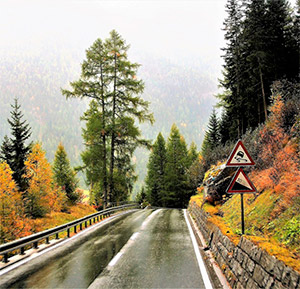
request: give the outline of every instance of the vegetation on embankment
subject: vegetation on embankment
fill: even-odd
[[[92,206],[85,204],[79,204],[69,207],[69,208],[68,212],[52,212],[44,217],[36,219],[30,220],[31,224],[32,232],[38,232],[58,226],[72,221],[83,217],[91,214],[96,213],[96,211]]]
[[[272,217],[271,213],[274,209],[279,198],[270,189],[258,195],[244,195],[245,221],[245,237],[249,239],[266,251],[289,266],[300,272],[300,252],[299,235],[297,236],[295,227],[290,226],[294,223],[291,218],[292,212],[298,208],[299,210],[299,204],[291,207],[288,211],[276,217]],[[202,209],[209,214],[209,221],[219,227],[224,235],[228,236],[233,243],[238,244],[241,236],[241,218],[240,195],[235,195],[223,205],[219,205],[215,206],[207,202],[203,205]],[[200,208],[203,203],[203,193],[200,192],[191,198],[191,202],[196,202]]]
[[[244,194],[245,219],[245,232],[246,236],[268,252],[295,269],[300,271],[300,185],[300,140],[299,87],[294,86],[295,90],[291,93],[283,90],[278,86],[274,86],[273,100],[268,119],[265,124],[245,134],[242,138],[251,155],[256,162],[256,166],[251,170],[248,169],[249,177],[257,188],[257,194]],[[210,214],[210,220],[215,224],[237,244],[241,231],[241,203],[239,194],[230,196],[228,200],[219,201],[213,194],[223,195],[224,191],[206,195],[203,200],[203,187],[199,187],[197,196],[190,198]],[[219,173],[216,166],[205,174],[204,180],[209,178],[213,179],[215,173]],[[228,147],[220,147],[215,149],[214,154],[220,151],[219,156],[223,155],[228,157]],[[225,160],[219,157],[216,162]]]

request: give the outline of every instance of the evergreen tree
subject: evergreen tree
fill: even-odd
[[[202,151],[203,152],[208,149],[213,149],[217,147],[220,143],[220,138],[219,121],[217,117],[215,109],[213,109],[213,111],[209,119],[209,121],[203,144]]]
[[[161,133],[159,133],[155,142],[152,147],[152,150],[150,154],[148,163],[147,167],[148,169],[147,176],[145,181],[146,183],[147,193],[148,199],[151,205],[158,206],[166,206],[165,189],[165,181],[166,159],[166,146],[165,141]]]
[[[186,143],[175,124],[173,124],[168,140],[167,147],[166,161],[165,180],[165,192],[163,200],[164,204],[168,207],[174,207],[180,208],[185,207],[188,203],[191,192],[188,183],[187,171],[188,169],[188,155]]]
[[[11,105],[12,109],[11,113],[11,119],[8,119],[8,123],[10,124],[11,128],[11,138],[5,137],[3,143],[1,147],[1,159],[5,161],[9,165],[13,172],[13,177],[21,192],[25,192],[27,188],[27,183],[23,176],[25,172],[25,167],[24,163],[30,150],[31,144],[26,145],[26,141],[30,138],[31,134],[31,129],[27,123],[26,120],[22,120],[23,116],[17,99],[15,99],[14,105]]]
[[[149,103],[143,100],[139,95],[143,92],[144,86],[143,82],[136,77],[137,71],[139,65],[128,60],[127,53],[129,47],[117,32],[113,30],[110,34],[110,38],[103,42],[99,38],[87,52],[87,60],[83,63],[81,78],[77,81],[71,83],[73,90],[61,90],[66,97],[78,97],[83,98],[85,97],[96,100],[97,104],[93,104],[95,110],[95,105],[101,120],[98,124],[98,130],[101,134],[101,138],[97,140],[94,150],[98,148],[99,152],[95,153],[101,158],[101,169],[102,167],[100,182],[104,192],[103,196],[105,207],[108,202],[113,202],[120,198],[120,189],[126,195],[132,187],[132,181],[136,179],[130,157],[137,146],[147,146],[148,142],[140,137],[140,132],[134,124],[136,118],[139,122],[148,121],[153,122],[153,116],[148,110]],[[119,186],[116,190],[116,181],[123,183],[130,182],[124,186]],[[125,175],[126,179],[120,180],[121,175]],[[85,114],[84,118],[87,122],[89,116]],[[88,149],[89,153],[93,150]]]
[[[111,98],[111,115],[110,156],[109,179],[109,199],[113,201],[115,190],[114,174],[118,136],[120,133],[120,125],[122,129],[124,119],[125,120],[137,118],[139,122],[148,121],[153,122],[153,115],[149,113],[148,109],[149,103],[145,101],[139,96],[144,91],[144,83],[136,78],[137,70],[140,64],[128,62],[127,53],[129,47],[117,32],[114,30],[110,33],[110,37],[106,42],[106,46],[108,51],[108,55],[111,65],[109,66],[110,78],[112,82]],[[138,142],[140,144],[146,142],[133,137],[134,142]],[[121,135],[123,139],[126,139],[126,135]]]
[[[68,160],[67,154],[63,145],[60,143],[55,154],[54,161],[52,168],[54,175],[54,180],[59,187],[64,191],[65,191],[67,197],[70,202],[74,204],[78,201],[78,195],[75,191],[77,187],[78,183],[78,179],[76,178],[76,174],[74,170],[71,168],[69,158]]]
[[[90,185],[90,199],[91,203],[98,207],[100,205],[102,205],[102,200],[106,204],[105,202],[107,197],[106,195],[107,191],[107,155],[106,148],[104,148],[107,141],[107,136],[104,144],[103,139],[103,134],[106,134],[101,130],[102,124],[102,117],[99,107],[98,103],[94,100],[92,100],[88,109],[80,119],[86,122],[86,127],[82,131],[82,136],[84,140],[85,146],[85,150],[81,153],[81,157],[84,164],[82,168],[85,170],[87,184]]]
[[[192,142],[188,151],[188,161],[187,166],[190,167],[194,162],[194,161],[198,159],[199,154],[197,150],[197,146],[196,146],[195,142]]]

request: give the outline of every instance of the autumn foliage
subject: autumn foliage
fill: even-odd
[[[62,207],[64,200],[65,196],[58,188],[53,181],[53,174],[50,163],[47,160],[45,156],[45,152],[42,150],[41,145],[38,143],[33,146],[32,151],[28,156],[27,161],[25,161],[26,172],[24,176],[28,181],[29,187],[26,193],[27,203],[27,213],[34,217],[41,217],[50,212],[51,211],[60,211]]]
[[[3,161],[0,165],[0,243],[3,243],[9,241],[28,235],[30,229],[27,223],[24,218],[24,208],[21,194],[18,190],[15,182],[12,177],[13,173],[8,164]]]

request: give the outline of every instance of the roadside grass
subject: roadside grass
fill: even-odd
[[[273,190],[269,189],[257,195],[251,194],[244,195],[245,225],[245,237],[251,240],[261,248],[265,250],[271,255],[282,261],[289,266],[300,272],[300,244],[298,235],[300,227],[299,210],[300,198],[296,199],[294,203],[286,210],[279,214],[276,210],[276,205],[280,202],[281,196],[275,193]],[[209,214],[209,221],[219,227],[223,234],[228,236],[233,243],[238,244],[241,234],[241,202],[239,194],[234,195],[226,202],[222,205],[214,206],[206,202],[202,206],[203,200],[202,188],[200,188],[197,195],[191,197],[190,201],[194,201],[200,207]]]
[[[38,232],[58,226],[72,221],[78,219],[96,212],[96,210],[92,207],[88,205],[84,204],[76,204],[78,205],[71,206],[68,213],[62,212],[52,212],[44,217],[32,220],[29,221],[32,222],[32,229],[33,233]]]

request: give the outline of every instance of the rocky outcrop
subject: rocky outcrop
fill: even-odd
[[[222,164],[218,166],[213,166],[206,174],[204,180],[202,184],[204,188],[204,197],[212,203],[221,202],[229,198],[231,196],[226,193],[226,191],[236,170],[236,168],[229,167],[225,167],[225,163]]]

